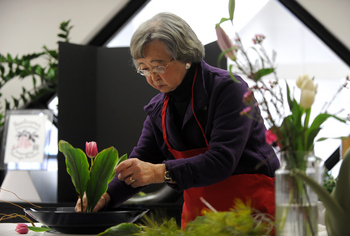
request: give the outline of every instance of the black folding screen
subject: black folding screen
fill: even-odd
[[[118,149],[120,155],[130,152],[137,142],[146,116],[142,108],[158,91],[149,86],[143,77],[137,74],[132,62],[128,48],[111,48],[87,46],[64,43],[59,44],[59,78],[58,95],[59,99],[58,132],[58,139],[67,141],[75,147],[84,150],[86,141],[96,141],[100,150],[112,146]],[[69,176],[66,171],[64,156],[59,152],[58,157],[58,202],[75,202],[77,197]],[[206,61],[213,66],[217,66],[217,59],[220,53],[217,42],[206,45]],[[222,60],[221,67],[226,69],[226,60]]]

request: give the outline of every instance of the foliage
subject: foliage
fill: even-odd
[[[330,193],[332,193],[332,192],[336,185],[337,178],[335,178],[328,172],[325,173],[324,181],[323,185],[326,190]]]
[[[79,198],[82,198],[86,193],[87,203],[87,212],[92,212],[101,197],[107,190],[108,184],[113,178],[115,174],[114,171],[114,167],[121,162],[128,158],[126,153],[120,158],[117,150],[113,147],[105,149],[97,154],[94,161],[91,161],[91,167],[89,164],[86,155],[81,149],[75,148],[65,141],[61,140],[59,142],[59,149],[64,155],[66,159],[66,165],[68,174],[70,175],[74,186]],[[81,209],[83,212],[84,207],[82,205]],[[83,201],[80,202],[83,204]]]
[[[0,90],[8,82],[15,78],[23,79],[31,77],[33,86],[32,90],[26,90],[26,88],[22,86],[22,93],[17,97],[12,96],[12,102],[5,99],[5,106],[6,110],[17,109],[21,107],[21,102],[25,105],[37,99],[43,95],[49,93],[53,93],[57,91],[58,73],[58,49],[54,50],[49,49],[45,46],[43,46],[43,51],[41,52],[24,55],[20,57],[9,54],[5,55],[0,54]],[[69,33],[73,26],[69,26],[70,20],[61,23],[59,28],[62,32],[58,34],[58,37],[62,39],[66,42],[69,42]],[[45,67],[38,64],[33,64],[33,61],[39,58],[44,58],[46,62]],[[0,128],[3,124],[3,120],[4,114],[0,114]],[[39,79],[40,83],[37,83]],[[2,95],[0,92],[0,98]]]
[[[189,222],[185,230],[181,230],[177,225],[175,219],[158,218],[158,219],[153,216],[144,216],[144,226],[141,226],[143,231],[136,235],[150,236],[157,235],[195,236],[199,235],[204,236],[218,235],[223,236],[227,235],[234,236],[263,235],[269,235],[273,228],[274,224],[271,216],[257,212],[251,207],[249,202],[245,203],[241,199],[236,199],[233,207],[230,211],[218,212],[214,209],[214,211],[208,210],[205,211],[203,216],[199,216],[194,221]]]

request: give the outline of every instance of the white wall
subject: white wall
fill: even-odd
[[[71,25],[75,26],[71,31],[71,43],[83,44],[87,43],[104,24],[122,8],[129,0],[105,0],[101,1],[95,0],[0,0],[0,54],[22,55],[41,51],[44,44],[50,49],[55,49],[58,47],[57,43],[60,23],[64,21],[71,20]],[[20,94],[22,85],[31,88],[31,78],[26,81],[19,82],[15,80],[8,83],[1,91],[3,95],[0,101],[0,107],[4,108],[3,98],[10,98],[10,96]],[[39,60],[38,63],[43,64]]]
[[[350,16],[349,12],[350,8],[350,1],[348,0],[297,0],[297,1],[319,21],[346,46],[350,49],[350,29],[349,24],[350,20]]]

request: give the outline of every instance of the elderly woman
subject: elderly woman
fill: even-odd
[[[252,206],[262,212],[274,214],[274,172],[279,166],[279,162],[270,146],[265,141],[265,129],[264,124],[240,115],[245,106],[241,99],[248,88],[246,84],[239,76],[235,76],[241,83],[237,83],[232,80],[228,71],[209,66],[204,60],[204,47],[188,24],[178,16],[168,13],[160,13],[141,25],[134,34],[131,41],[130,50],[138,73],[145,78],[148,84],[160,92],[144,108],[147,115],[139,141],[127,160],[115,167],[116,177],[109,185],[108,190],[97,205],[95,211],[108,204],[115,206],[121,204],[150,184],[166,182],[170,187],[183,192],[184,198],[182,217],[182,229],[190,221],[195,219],[205,206],[200,199],[204,199],[218,211],[223,211],[231,209],[236,198],[251,202]],[[81,205],[77,204],[77,211]],[[255,167],[260,164],[260,168]]]

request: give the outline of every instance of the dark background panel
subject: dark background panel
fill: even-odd
[[[143,108],[158,91],[148,85],[145,78],[136,73],[130,54],[129,48],[99,48],[98,53],[97,72],[98,70],[98,82],[96,87],[97,95],[97,135],[98,145],[102,148],[113,146],[118,150],[120,155],[126,153],[129,155],[136,144],[140,135],[146,115]]]
[[[58,117],[58,140],[65,140],[75,147],[85,150],[85,141],[94,140],[96,137],[96,89],[96,68],[97,52],[96,47],[76,45],[65,43],[59,43],[59,68],[58,95],[59,101],[58,108],[59,112]],[[77,200],[77,196],[71,180],[66,170],[65,159],[60,151],[57,156],[58,170],[58,191],[57,202],[72,202]]]

